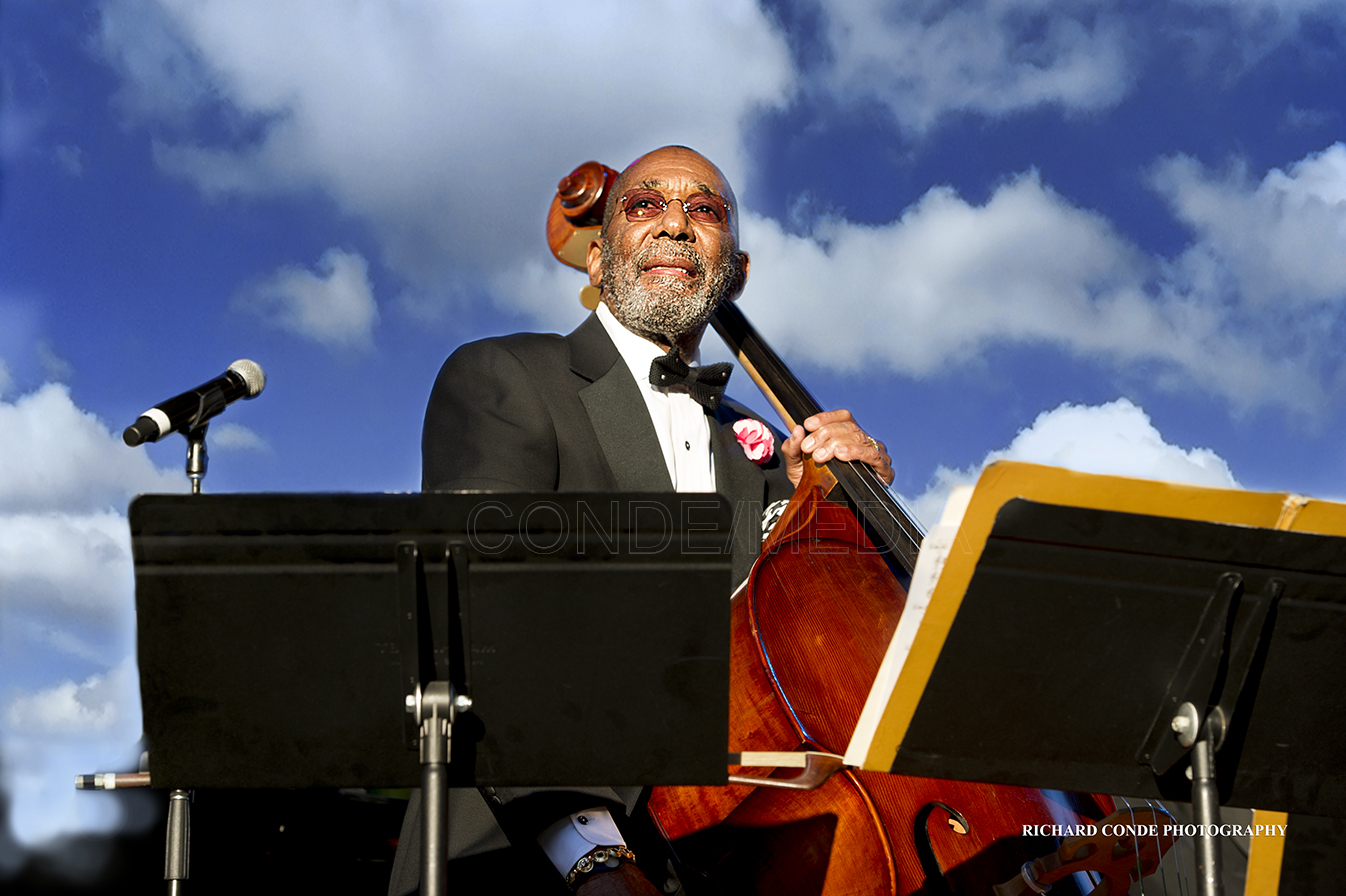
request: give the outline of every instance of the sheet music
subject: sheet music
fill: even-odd
[[[921,544],[906,603],[897,628],[887,650],[849,744],[844,759],[847,766],[862,767],[884,711],[899,677],[949,553],[956,541],[961,522],[973,495],[974,486],[958,486],[951,491],[938,524],[927,533]]]

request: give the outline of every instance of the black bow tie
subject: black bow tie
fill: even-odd
[[[665,356],[654,359],[651,364],[649,379],[651,385],[663,388],[681,384],[686,386],[692,399],[710,411],[717,409],[733,368],[732,364],[724,362],[698,367],[690,367],[681,358],[677,346],[673,346]]]

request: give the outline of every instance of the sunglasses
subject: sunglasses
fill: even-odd
[[[680,202],[688,218],[699,223],[723,226],[728,220],[730,209],[729,203],[715,193],[699,192],[684,198],[667,199],[657,190],[644,188],[627,192],[617,201],[628,221],[635,222],[649,221],[662,215],[670,202]]]

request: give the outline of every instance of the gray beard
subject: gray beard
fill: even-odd
[[[677,343],[702,329],[734,281],[732,262],[736,249],[728,245],[707,276],[705,263],[693,249],[677,244],[648,248],[623,264],[619,264],[611,243],[604,240],[602,251],[603,271],[602,292],[615,318],[631,331],[651,341]],[[698,276],[691,284],[664,277],[657,286],[647,286],[640,281],[640,271],[644,264],[656,251],[662,257],[674,256],[689,260],[695,267]]]

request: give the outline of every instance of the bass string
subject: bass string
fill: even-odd
[[[1181,837],[1174,842],[1174,860],[1176,884],[1179,890],[1179,896],[1190,896],[1193,877],[1195,870],[1188,871],[1188,858],[1186,852],[1186,845]]]
[[[860,472],[859,478],[871,496],[875,498],[878,505],[883,508],[898,529],[918,546],[925,533],[919,522],[902,506],[900,501],[891,494],[886,486],[882,485],[876,473],[867,465],[848,460],[849,465]]]
[[[852,495],[863,513],[873,508],[877,508],[883,512],[895,527],[918,550],[925,533],[920,524],[901,504],[881,482],[875,472],[868,465],[855,461],[844,461],[856,474],[856,478],[871,500],[865,500],[866,495]],[[895,545],[886,546],[895,549]]]
[[[1178,896],[1189,896],[1192,884],[1186,869],[1186,861],[1181,837],[1175,837],[1167,855],[1162,846],[1162,842],[1156,829],[1155,838],[1155,846],[1159,856],[1159,861],[1155,870],[1143,877],[1139,842],[1136,843],[1137,879],[1140,885],[1140,896],[1146,896],[1145,880],[1158,873],[1160,880],[1160,889],[1162,896],[1168,896],[1169,891],[1167,878],[1166,863],[1171,854],[1175,879],[1174,885]],[[1145,807],[1156,813],[1160,813],[1174,821],[1173,817],[1166,808],[1152,800],[1146,798]],[[1118,797],[1131,815],[1133,832],[1136,828],[1135,813],[1136,807],[1124,797]]]

